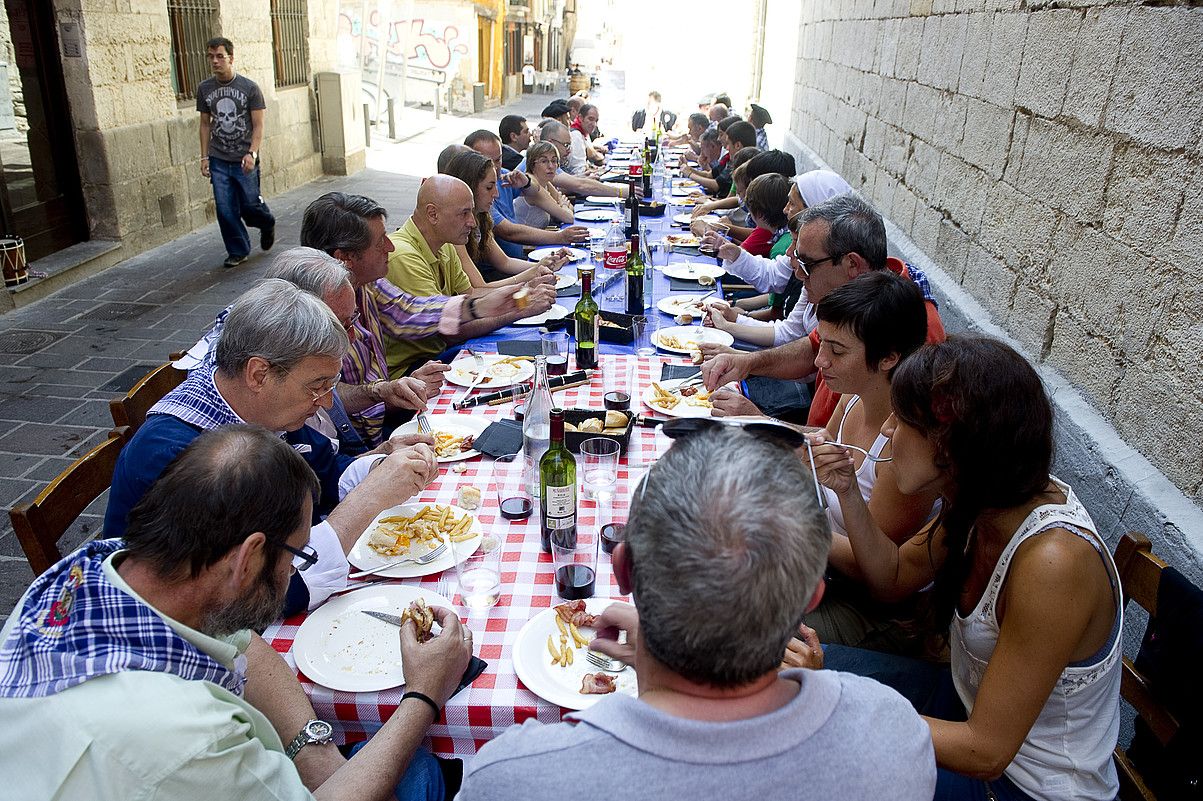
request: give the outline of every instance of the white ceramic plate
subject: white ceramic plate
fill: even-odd
[[[403,564],[378,572],[375,576],[394,578],[412,578],[435,574],[454,567],[457,561],[465,559],[478,548],[483,532],[480,522],[469,512],[453,506],[454,518],[459,520],[465,513],[473,518],[469,529],[474,537],[462,543],[455,543],[454,549],[449,545],[442,555],[428,564],[420,565],[412,563]],[[395,515],[413,516],[422,508],[433,504],[410,503],[392,507],[381,512],[364,531],[348,553],[348,562],[360,571],[379,567],[404,555],[418,557],[434,549],[422,544],[413,546],[410,553],[388,556],[380,555],[366,544],[379,519]]]
[[[673,216],[672,220],[675,224],[688,227],[695,221],[699,221],[711,224],[717,223],[721,218],[715,214],[706,214],[694,219],[690,213],[681,213]]]
[[[311,680],[332,689],[353,692],[369,692],[400,686],[404,683],[398,631],[397,627],[362,613],[365,609],[399,615],[416,599],[421,598],[429,605],[453,608],[448,600],[428,590],[398,584],[380,584],[335,597],[309,615],[299,629],[293,643],[292,652],[298,668]]]
[[[542,326],[550,320],[563,318],[571,313],[571,310],[557,303],[547,311],[538,315],[522,318],[514,321],[510,324],[517,326]]]
[[[555,289],[558,291],[567,288],[576,284],[579,280],[575,274],[561,273],[556,275]]]
[[[675,248],[698,248],[701,243],[700,238],[688,232],[680,233],[667,234],[664,238],[666,244]]]
[[[672,187],[674,191],[679,190],[683,190],[687,191],[701,188],[700,184],[692,179],[684,178],[679,179],[674,179],[672,182]]]
[[[588,250],[572,247],[554,246],[533,249],[528,257],[531,262],[538,262],[549,256],[554,256],[562,250],[567,252],[568,256],[568,263],[572,263],[589,257]]]
[[[672,417],[710,417],[712,412],[711,407],[690,405],[684,398],[673,407],[669,408],[651,402],[655,396],[654,388],[649,385],[642,396],[643,404],[654,411]],[[668,391],[674,391],[685,379],[674,379],[656,382],[664,389]],[[706,388],[702,385],[699,389],[704,392]]]
[[[477,415],[449,413],[451,414],[428,414],[427,418],[434,433],[448,433],[458,437],[469,436],[477,437],[490,425],[490,419]],[[451,456],[438,457],[436,461],[443,463],[464,460],[477,456],[481,453],[473,448]],[[393,434],[418,434],[418,424],[416,418],[394,429]]]
[[[657,304],[657,308],[662,312],[674,317],[683,313],[693,314],[695,318],[700,318],[701,310],[696,303],[706,295],[699,294],[679,294],[663,297]],[[714,297],[712,295],[707,301]]]
[[[599,227],[588,227],[587,229],[591,240],[601,240],[605,238],[607,234],[607,230]]]
[[[573,651],[573,664],[566,667],[551,664],[551,656],[547,649],[547,639],[550,634],[555,644],[559,645],[559,632],[555,622],[556,613],[553,607],[538,614],[524,625],[514,642],[512,657],[515,672],[527,689],[549,702],[571,710],[581,710],[610,695],[584,695],[579,692],[584,674],[598,672],[598,668],[590,664],[585,657],[588,648],[582,646]],[[634,668],[627,666],[621,673],[611,674],[615,679],[616,693],[624,693],[633,697],[638,693]],[[614,601],[594,597],[586,600],[586,610],[596,616]],[[581,633],[590,638],[595,632],[591,629],[582,629]]]
[[[584,202],[591,204],[609,206],[613,207],[615,204],[619,205],[623,205],[623,201],[622,198],[611,196],[587,196]]]
[[[696,206],[709,201],[704,197],[685,197],[674,194],[669,197],[672,206],[689,207]]]
[[[667,351],[688,355],[691,349],[696,349],[697,344],[708,343],[729,346],[733,344],[734,338],[730,333],[712,328],[693,325],[689,326],[673,326],[659,329],[655,336],[657,347]],[[670,341],[666,337],[673,337],[680,343],[681,347],[665,343]]]
[[[716,279],[726,275],[725,270],[717,265],[698,262],[671,262],[664,267],[663,272],[668,277],[694,281],[703,276],[708,276]]]
[[[476,384],[477,389],[488,390],[506,387],[529,380],[534,374],[533,359],[522,359],[503,366],[497,364],[508,357],[497,354],[481,354],[486,377]],[[446,380],[459,386],[468,387],[472,385],[475,375],[475,359],[465,356],[455,360],[445,375]]]
[[[611,222],[615,216],[614,210],[606,208],[585,208],[581,209],[577,209],[574,213],[575,218],[580,220],[594,222]]]

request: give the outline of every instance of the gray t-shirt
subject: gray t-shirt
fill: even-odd
[[[937,777],[930,730],[900,694],[872,680],[834,671],[794,670],[780,674],[801,684],[798,695],[784,707],[753,719],[722,723],[703,722],[671,716],[629,696],[613,695],[582,712],[567,715],[564,723],[544,725],[530,719],[486,744],[468,765],[458,800],[563,801],[567,798],[603,798],[610,801],[662,798],[764,801],[777,798],[855,801],[931,801]]]
[[[237,163],[251,150],[252,125],[250,111],[265,109],[264,98],[258,84],[237,73],[228,84],[220,84],[214,76],[200,82],[197,92],[197,111],[211,115],[209,157]]]

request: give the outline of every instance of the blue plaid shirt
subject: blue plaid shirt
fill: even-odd
[[[46,697],[100,676],[135,670],[169,673],[188,680],[208,681],[241,696],[246,679],[239,670],[232,671],[179,635],[156,611],[112,583],[103,570],[105,559],[125,546],[121,539],[93,541],[60,561],[32,583],[14,612],[18,619],[0,647],[0,697],[15,698]]]
[[[168,414],[203,430],[209,430],[228,425],[247,424],[234,411],[221,395],[214,382],[215,366],[209,361],[189,373],[188,378],[148,410],[147,415]]]

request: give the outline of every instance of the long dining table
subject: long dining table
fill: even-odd
[[[440,755],[466,757],[513,724],[532,718],[547,723],[559,722],[565,710],[537,696],[522,684],[515,672],[511,650],[521,628],[537,614],[557,603],[551,557],[541,550],[538,511],[525,520],[513,521],[502,518],[498,509],[496,482],[522,480],[512,471],[496,478],[490,457],[480,456],[464,462],[441,465],[437,479],[407,503],[455,505],[460,486],[475,486],[482,491],[481,505],[473,511],[486,536],[492,536],[502,544],[501,593],[498,603],[483,613],[456,606],[465,625],[472,631],[477,653],[489,666],[474,682],[449,700],[442,715],[429,730],[429,748]],[[631,412],[650,413],[639,400],[654,379],[659,381],[663,364],[688,364],[688,359],[660,353],[654,356],[637,356],[632,345],[601,343],[598,368],[589,383],[554,393],[557,406],[603,410],[603,393],[616,387],[614,376],[630,374]],[[298,671],[298,676],[318,716],[334,724],[336,743],[345,744],[366,739],[384,723],[400,704],[403,686],[368,692],[337,691],[321,685]],[[617,513],[627,508],[632,488],[671,441],[656,428],[635,426],[627,450],[621,459],[612,502]],[[292,644],[307,615],[299,614],[271,625],[263,636],[297,670]],[[476,352],[495,350],[499,340],[539,339],[539,328],[509,326],[465,344]],[[456,570],[452,567],[440,573],[396,582],[433,591],[454,602]],[[622,601],[607,554],[598,553],[596,597]],[[653,267],[652,295],[646,315],[659,315],[663,325],[674,325],[671,318],[655,309],[658,300],[675,293],[660,264]],[[673,231],[672,214],[688,208],[670,207],[662,217],[644,217],[646,234],[655,243]],[[450,412],[465,390],[448,384],[427,412],[430,419]],[[513,418],[513,403],[461,410],[491,420]],[[599,286],[594,294],[603,309],[623,311],[622,292]],[[578,505],[578,526],[598,526],[597,504],[581,500]],[[714,261],[689,248],[668,252],[667,261]],[[577,298],[565,298],[560,301],[571,310]],[[367,584],[349,580],[350,591]],[[568,263],[563,272],[575,273],[576,266]],[[599,207],[581,204],[577,210]]]

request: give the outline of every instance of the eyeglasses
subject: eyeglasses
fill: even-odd
[[[301,385],[311,396],[312,402],[316,404],[326,396],[332,394],[340,381],[340,375],[336,375],[329,379],[329,386],[323,389],[315,389],[306,385]],[[290,379],[294,376],[290,371],[279,367]],[[358,311],[352,319],[352,324],[358,317]]]
[[[304,571],[316,564],[317,564],[319,557],[316,551],[312,546],[308,544],[301,549],[294,548],[286,543],[281,543],[280,547],[294,556],[302,560],[301,564],[296,566],[297,571]]]
[[[344,329],[349,332],[353,328],[360,318],[361,316],[360,312],[357,309],[343,325]]]
[[[555,140],[546,140],[556,145],[563,148],[571,148],[571,141]]]
[[[812,261],[805,261],[795,255],[795,259],[803,273],[807,276],[811,276],[814,268],[826,262],[835,262],[840,260],[848,254],[839,254]]]
[[[558,158],[543,157],[535,160],[535,165],[543,164],[551,166],[559,166],[560,162]]]
[[[814,487],[820,508],[826,509],[827,505],[825,497],[817,477],[812,448],[802,431],[785,423],[769,418],[711,418],[674,418],[663,423],[661,427],[662,432],[671,439],[684,438],[705,430],[712,430],[718,426],[738,427],[756,436],[771,440],[791,449],[806,447],[811,468]],[[650,467],[643,480],[640,495],[641,500],[646,487]]]

